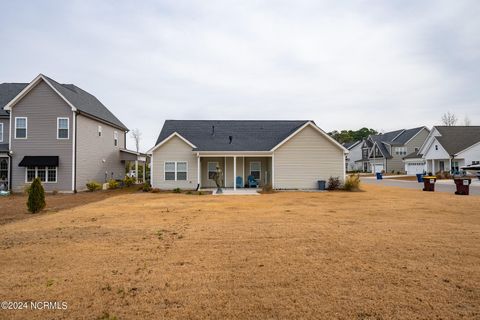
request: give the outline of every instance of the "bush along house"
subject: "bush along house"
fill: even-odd
[[[129,129],[94,96],[73,84],[61,84],[40,73],[31,83],[0,83],[0,189],[16,191],[21,191],[38,176],[47,191],[71,192],[85,190],[87,181],[105,182],[110,179],[122,179],[125,175],[125,161],[138,161],[140,155],[126,150],[126,134]]]

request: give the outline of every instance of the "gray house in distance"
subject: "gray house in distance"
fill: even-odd
[[[216,185],[212,178],[218,166],[223,170],[224,187],[236,189],[246,186],[249,177],[259,186],[269,184],[276,189],[316,189],[318,180],[327,180],[331,176],[338,177],[343,181],[345,177],[345,155],[348,151],[311,121],[263,121],[241,120],[237,121],[223,120],[166,120],[155,146],[148,152],[151,156],[151,181],[153,187],[164,189],[180,188],[185,189],[212,188]]]
[[[122,179],[125,175],[125,161],[137,160],[138,155],[126,149],[126,135],[128,128],[103,105],[97,98],[73,84],[61,84],[41,74],[29,83],[0,83],[0,186],[14,191],[20,191],[38,176],[47,191],[71,192],[85,190],[87,182],[94,180],[101,183],[111,179]]]

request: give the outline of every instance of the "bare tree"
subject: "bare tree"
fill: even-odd
[[[131,136],[135,143],[136,151],[139,152],[141,138],[142,134],[140,130],[137,128],[136,128],[130,132]]]
[[[467,126],[471,126],[471,121],[468,116],[465,116],[464,121],[464,125]]]
[[[448,112],[443,114],[442,119],[442,123],[446,126],[455,126],[455,123],[456,125],[458,119],[457,118],[455,115],[456,114],[450,113],[448,110]]]

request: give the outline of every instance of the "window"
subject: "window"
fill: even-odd
[[[98,126],[98,136],[101,137],[102,135],[102,127],[100,126]]]
[[[69,118],[57,118],[57,139],[69,139]]]
[[[50,167],[40,166],[38,167],[30,166],[26,168],[26,182],[33,182],[34,179],[38,177],[42,182],[52,183],[56,183],[57,181],[57,167]]]
[[[177,180],[186,181],[187,179],[187,162],[177,162]]]
[[[168,161],[170,162],[165,162],[165,180],[168,181],[186,181],[187,179],[187,162],[180,162]]]
[[[0,142],[3,142],[3,123],[0,123]]]
[[[4,181],[7,180],[8,174],[8,163],[7,159],[3,158],[0,158],[0,181]]]
[[[261,162],[257,161],[252,161],[254,162],[250,162],[250,175],[254,177],[255,180],[260,180],[261,176]]]
[[[175,180],[175,162],[165,162],[165,180]]]
[[[114,146],[117,147],[118,145],[118,132],[116,131],[114,131]]]
[[[16,117],[15,120],[15,138],[18,139],[26,139],[27,137],[27,118],[25,117]]]
[[[407,154],[406,147],[395,147],[394,150],[396,155],[405,155]]]
[[[216,172],[216,168],[219,166],[218,162],[208,162],[208,168],[207,166],[208,174],[208,179],[213,180],[215,176]]]
[[[480,161],[472,161],[472,165],[476,165],[480,164]]]

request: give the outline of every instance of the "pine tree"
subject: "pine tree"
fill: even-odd
[[[28,190],[28,199],[27,204],[28,210],[32,213],[36,213],[40,211],[45,208],[46,204],[45,199],[45,192],[43,187],[39,178],[35,178],[30,187]]]

